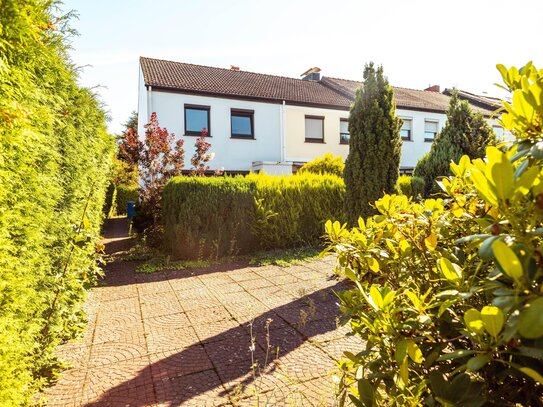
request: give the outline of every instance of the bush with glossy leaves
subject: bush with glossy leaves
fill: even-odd
[[[339,364],[344,373],[341,382],[342,402],[348,397],[357,406],[429,406],[542,405],[543,386],[543,72],[529,63],[520,70],[498,66],[507,88],[512,94],[512,102],[505,102],[501,122],[516,138],[515,142],[487,148],[485,158],[472,160],[466,156],[451,165],[452,176],[443,179],[444,198],[413,202],[404,196],[387,195],[376,202],[377,216],[359,220],[357,227],[349,229],[337,222],[326,224],[331,249],[338,254],[338,271],[353,281],[356,288],[340,294],[342,309],[354,334],[366,342],[366,349],[358,354],[345,353],[346,359]]]

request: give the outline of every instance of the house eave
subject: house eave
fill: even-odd
[[[178,88],[154,85],[148,83],[145,85],[147,88],[152,87],[153,91],[160,92],[165,92],[190,95],[211,97],[218,98],[239,100],[261,102],[259,103],[280,104],[284,102],[288,105],[299,106],[303,106],[329,109],[344,110],[348,111],[350,107],[342,105],[324,104],[309,102],[277,98],[272,98],[244,95],[235,95],[216,92],[202,91],[190,89],[182,89]]]

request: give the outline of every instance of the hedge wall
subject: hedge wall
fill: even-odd
[[[200,177],[187,177],[179,176],[169,181],[163,192],[163,216],[165,228],[165,245],[167,250],[176,257],[183,258],[202,258],[217,257],[249,251],[254,245],[250,232],[251,224],[250,215],[253,210],[255,183],[241,176],[212,178]]]
[[[163,207],[166,250],[177,258],[207,258],[248,252],[258,249],[266,249],[290,247],[318,243],[324,232],[324,223],[328,218],[343,219],[343,203],[345,188],[342,178],[331,175],[319,175],[307,173],[293,176],[269,176],[264,174],[233,177],[208,178],[194,177],[176,177],[166,185],[163,197]]]
[[[56,363],[52,354],[57,344],[77,333],[84,321],[81,306],[87,288],[96,278],[95,244],[103,216],[102,209],[114,148],[113,140],[106,132],[105,115],[93,94],[77,85],[77,75],[67,56],[65,33],[58,27],[65,27],[66,18],[60,19],[53,15],[56,8],[50,1],[28,0],[4,0],[0,9],[0,405],[27,405],[37,390],[51,377]]]
[[[137,202],[139,198],[139,186],[118,185],[116,188],[115,201],[115,211],[117,215],[127,215],[127,202],[132,201]]]

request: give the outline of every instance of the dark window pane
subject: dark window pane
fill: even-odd
[[[350,134],[348,133],[340,133],[340,143],[343,144],[349,144]]]
[[[425,134],[425,141],[433,141],[435,139],[436,133],[434,132],[430,132],[426,131]]]
[[[238,116],[232,115],[231,126],[232,124],[232,135],[239,135],[251,137],[252,135],[251,116]]]
[[[186,132],[194,132],[201,133],[202,129],[205,128],[208,130],[208,118],[209,110],[200,110],[196,109],[186,108]]]
[[[410,140],[410,133],[411,131],[406,129],[402,129],[401,132],[401,138],[405,140]]]

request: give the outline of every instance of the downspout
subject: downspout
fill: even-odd
[[[148,85],[147,92],[147,115],[148,117],[146,118],[147,122],[150,118],[152,113],[153,113],[152,108],[152,86],[150,85]]]
[[[281,108],[280,122],[281,130],[280,128],[281,135],[280,133],[281,139],[281,163],[285,162],[286,156],[286,139],[285,141],[286,129],[285,131],[286,126],[284,114],[286,102],[283,100]]]

